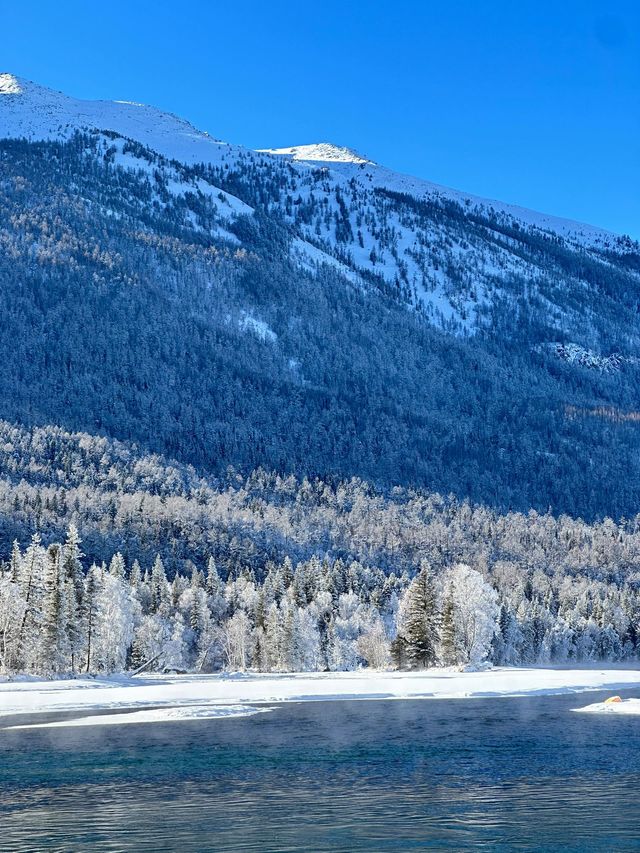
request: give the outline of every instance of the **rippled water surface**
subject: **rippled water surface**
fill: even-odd
[[[0,731],[0,850],[4,851],[312,851],[461,850],[640,851],[640,717],[578,715],[569,709],[603,698],[601,694],[526,699],[318,702],[278,706],[266,714],[243,718],[101,727]],[[32,717],[1,720],[2,725],[37,721]]]

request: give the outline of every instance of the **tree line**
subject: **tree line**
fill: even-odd
[[[231,570],[223,580],[212,557],[203,570],[192,564],[190,575],[177,573],[169,580],[160,555],[144,570],[136,559],[129,566],[119,552],[107,563],[84,566],[79,533],[72,524],[63,543],[44,544],[37,532],[23,551],[16,542],[0,573],[0,672],[7,674],[22,672],[44,675],[116,672],[143,668],[206,672],[250,669],[266,672],[353,670],[359,667],[417,669],[435,666],[479,666],[486,662],[501,664],[637,659],[640,649],[638,634],[640,602],[637,586],[616,587],[565,578],[558,586],[537,575],[518,587],[505,569],[489,578],[476,568],[456,562],[437,571],[425,560],[415,573],[386,573],[358,562],[314,558],[294,564],[289,558],[269,564],[261,581],[251,569]]]

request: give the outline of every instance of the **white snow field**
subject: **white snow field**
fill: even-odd
[[[210,716],[219,716],[220,706],[229,706],[245,714],[249,705],[320,700],[348,700],[440,698],[444,699],[563,694],[606,689],[640,688],[640,671],[628,669],[495,668],[480,672],[462,672],[444,669],[434,669],[416,673],[363,671],[334,673],[181,675],[148,675],[135,677],[85,678],[47,682],[30,680],[0,683],[0,717],[33,713],[82,712],[101,710],[160,709],[158,719],[167,719],[166,712],[171,709],[184,709],[187,714],[201,714],[204,705]],[[177,715],[171,719],[191,719],[195,717]],[[105,719],[91,718],[93,722],[103,724]]]
[[[631,698],[623,700],[619,702],[602,702],[596,703],[580,708],[572,709],[579,713],[602,714],[629,715],[640,715],[640,699]]]

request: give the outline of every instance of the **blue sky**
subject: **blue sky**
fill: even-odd
[[[128,99],[147,102],[182,115],[217,137],[255,147],[273,147],[325,140],[348,145],[393,168],[471,192],[602,225],[640,238],[640,3],[628,1],[558,0],[554,1],[406,0],[319,3],[185,0],[181,3],[110,0],[106,3],[0,0],[0,68],[79,97]]]

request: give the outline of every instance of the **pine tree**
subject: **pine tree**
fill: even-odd
[[[41,646],[41,637],[38,643],[37,630],[42,618],[46,564],[43,554],[40,535],[37,531],[32,537],[31,542],[17,568],[17,573],[21,590],[27,606],[24,611],[18,635],[18,647],[21,655],[26,661],[26,655],[21,654],[26,647],[37,644]],[[33,632],[33,637],[27,636]],[[34,649],[30,649],[31,655]]]
[[[209,595],[214,596],[219,595],[222,589],[222,582],[219,575],[214,558],[210,557],[208,561],[206,581],[206,590]]]
[[[290,587],[293,582],[294,577],[294,573],[292,563],[288,555],[284,560],[281,567],[282,573],[283,582],[285,591]]]
[[[96,602],[101,579],[101,571],[94,563],[89,570],[86,581],[85,592],[82,605],[82,621],[86,634],[86,643],[85,672],[91,672],[96,612]]]
[[[425,564],[407,590],[407,600],[405,606],[405,616],[402,634],[407,644],[406,652],[409,665],[412,669],[426,668],[435,664],[437,660],[437,648],[439,640],[440,615],[438,610],[436,594],[429,566]]]
[[[152,568],[151,577],[151,611],[155,613],[163,610],[165,605],[168,604],[169,594],[167,586],[167,580],[163,562],[159,554],[157,555]]]
[[[125,568],[125,564],[123,556],[118,552],[111,559],[109,567],[109,573],[110,575],[119,579],[124,579],[126,571]]]
[[[45,600],[44,604],[42,664],[44,671],[49,671],[55,673],[63,672],[67,666],[70,653],[67,630],[67,621],[68,615],[64,581],[62,576],[61,549],[59,545],[49,547],[47,567],[45,578]]]
[[[455,609],[452,591],[449,587],[444,600],[442,614],[441,639],[441,660],[444,666],[451,666],[457,663],[456,631],[455,624]]]
[[[71,655],[71,670],[75,672],[76,664],[80,657],[84,639],[82,620],[82,606],[85,587],[81,559],[83,555],[80,549],[81,542],[77,529],[73,523],[69,527],[66,540],[62,550],[62,572],[65,591],[66,619],[66,629]]]
[[[268,671],[276,671],[281,668],[281,638],[280,615],[278,606],[274,601],[267,611],[265,633],[265,649],[266,667]]]
[[[14,583],[19,583],[20,578],[19,577],[20,568],[22,557],[18,541],[14,540],[11,553],[9,569],[9,574],[10,580]]]
[[[140,564],[137,558],[132,564],[130,573],[129,578],[129,582],[132,589],[135,593],[137,593],[142,581],[142,573]]]
[[[407,648],[407,641],[402,635],[398,635],[392,642],[390,646],[390,652],[392,661],[396,669],[402,670],[407,668],[409,662]]]

